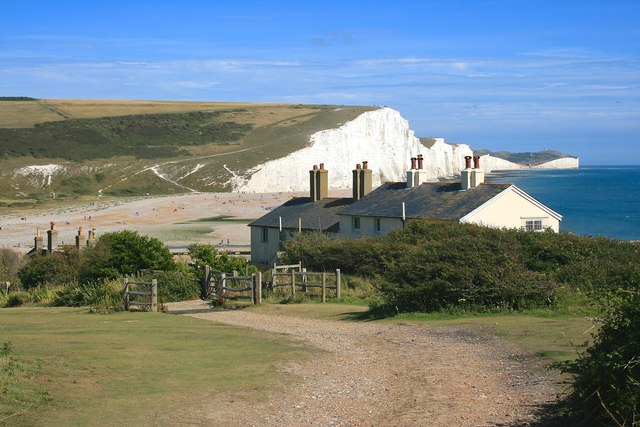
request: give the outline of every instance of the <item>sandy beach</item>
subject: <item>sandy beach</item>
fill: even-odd
[[[45,231],[50,228],[50,222],[54,221],[59,234],[59,244],[73,244],[79,227],[83,227],[85,236],[90,229],[95,229],[98,236],[102,233],[127,229],[158,238],[170,247],[182,247],[194,243],[202,243],[231,248],[247,248],[250,244],[250,231],[247,223],[295,196],[305,196],[306,193],[280,193],[249,194],[241,193],[198,193],[170,196],[150,197],[79,203],[67,205],[53,210],[34,210],[0,215],[0,247],[8,247],[27,253],[32,247],[37,228],[41,229],[46,241]],[[210,218],[228,216],[231,220],[214,220]]]

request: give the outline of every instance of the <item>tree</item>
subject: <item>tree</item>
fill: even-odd
[[[30,258],[20,269],[17,274],[20,279],[22,286],[28,289],[41,285],[64,285],[75,281],[77,277],[77,269],[74,262],[66,254],[58,253],[43,255],[36,255]]]
[[[17,274],[23,262],[22,257],[20,253],[11,249],[5,248],[0,248],[0,285],[7,281],[14,285],[19,280]]]
[[[220,252],[212,246],[200,244],[193,244],[189,246],[188,251],[189,255],[196,267],[198,277],[202,277],[202,269],[204,266],[208,266],[213,270],[225,272],[237,271],[242,274],[248,266],[248,262],[242,258],[230,256],[225,252]],[[251,266],[249,267],[251,272],[255,272],[255,267]]]
[[[81,284],[102,279],[113,279],[123,275],[132,275],[143,269],[173,271],[176,267],[169,249],[158,239],[140,235],[136,232],[125,230],[123,231],[107,233],[99,237],[93,246],[86,248],[81,255],[80,276]]]

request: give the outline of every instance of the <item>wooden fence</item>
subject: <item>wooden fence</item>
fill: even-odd
[[[271,290],[282,287],[290,290],[290,296],[295,297],[296,293],[300,293],[309,295],[315,293],[310,289],[319,288],[321,291],[321,295],[322,302],[326,302],[327,290],[334,290],[336,299],[341,297],[341,280],[340,269],[336,269],[335,273],[317,272],[308,272],[303,269],[300,271],[292,271],[282,273],[272,272],[271,278],[268,287]]]
[[[260,272],[250,275],[240,276],[235,273],[229,274],[225,272],[213,271],[207,265],[205,268],[202,289],[203,298],[223,301],[226,299],[250,299],[253,304],[260,304],[262,301],[262,276]]]
[[[124,282],[125,286],[124,291],[124,304],[125,310],[129,310],[131,306],[137,306],[146,308],[153,312],[157,312],[157,279],[153,279],[149,282],[139,281],[130,281],[129,278],[125,278]],[[138,297],[143,297],[140,299],[132,299],[131,296]],[[139,288],[145,288],[149,290],[139,290]]]

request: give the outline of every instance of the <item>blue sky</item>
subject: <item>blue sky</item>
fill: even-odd
[[[549,148],[580,156],[583,164],[640,164],[640,1],[503,0],[341,1],[194,1],[22,1],[2,2],[0,34],[0,96],[29,96],[43,98],[84,98],[315,103],[361,105],[385,105],[399,110],[419,136],[443,136],[446,140],[494,150],[533,151]]]

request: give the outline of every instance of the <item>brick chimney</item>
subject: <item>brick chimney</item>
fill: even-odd
[[[320,200],[324,199],[328,197],[328,171],[324,167],[324,163],[320,163],[319,168],[317,172],[316,179],[316,192],[317,196],[316,200]]]
[[[372,171],[368,167],[368,161],[363,161],[361,166],[363,166],[360,172],[360,184],[359,182],[360,188],[359,193],[360,197],[364,197],[372,191]]]
[[[466,190],[472,188],[472,173],[471,162],[472,156],[465,156],[465,169],[461,171],[461,186],[462,190]]]
[[[361,199],[361,184],[360,186],[361,178],[361,165],[357,164],[355,169],[352,170],[352,185],[353,183],[352,192],[352,196],[354,201]]]
[[[44,248],[43,245],[43,237],[42,237],[40,228],[38,227],[36,230],[36,235],[34,239],[34,251],[37,253],[41,253]]]
[[[474,164],[474,168],[471,174],[471,184],[473,188],[477,187],[484,182],[484,176],[485,176],[484,172],[480,167],[480,156],[474,156],[473,158]]]
[[[76,247],[79,250],[85,246],[86,244],[86,240],[84,240],[83,232],[83,228],[81,227],[79,227],[77,236],[75,237]]]
[[[314,202],[318,200],[317,197],[316,185],[317,179],[317,165],[313,165],[313,169],[309,171],[310,179],[310,200]]]
[[[48,239],[48,244],[47,249],[49,253],[52,253],[57,247],[58,236],[58,232],[55,228],[55,222],[51,220],[50,225],[50,230],[47,231]]]

